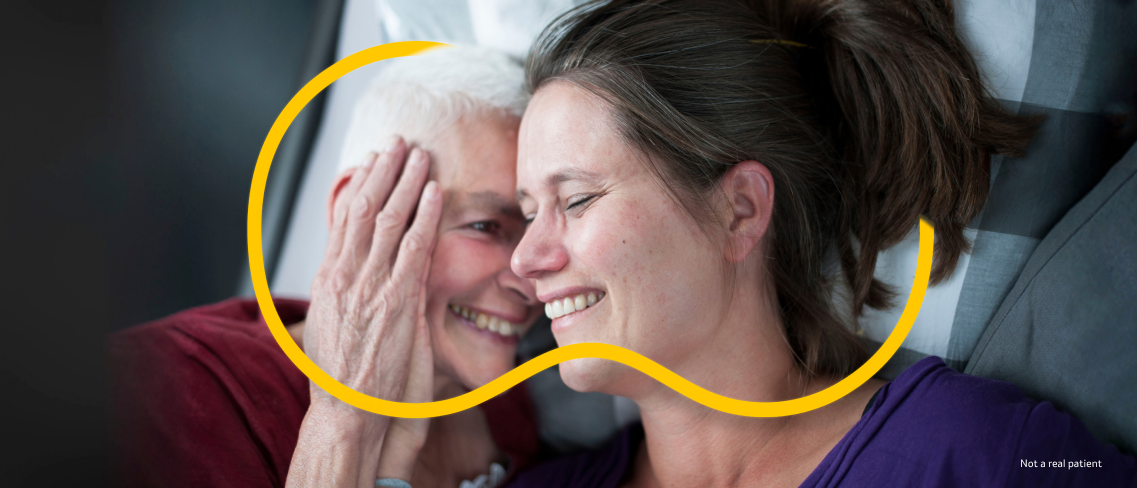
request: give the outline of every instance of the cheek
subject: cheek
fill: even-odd
[[[488,279],[492,278],[498,271],[508,265],[509,255],[493,244],[462,236],[443,236],[436,244],[427,285],[428,296],[436,296],[448,298],[476,291]]]
[[[721,265],[699,228],[679,210],[671,208],[669,202],[640,198],[610,207],[592,217],[594,221],[580,229],[572,246],[574,256],[601,279],[612,294],[615,319],[626,324],[613,340],[625,341],[645,352],[654,348],[649,345],[665,337],[675,339],[689,340],[700,331],[691,327],[715,301],[723,299],[717,266]]]

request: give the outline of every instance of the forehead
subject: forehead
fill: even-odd
[[[423,146],[431,153],[431,178],[438,182],[446,194],[458,199],[467,194],[490,192],[511,197],[515,184],[518,128],[520,121],[517,117],[496,112],[485,111],[461,117],[455,124],[438,134],[428,134],[421,138],[425,142]]]
[[[533,187],[556,183],[565,178],[554,176],[564,174],[602,173],[615,176],[639,168],[643,155],[624,141],[615,127],[608,104],[594,93],[568,82],[555,81],[541,88],[534,94],[521,125],[518,150],[518,184],[520,193],[526,193]]]

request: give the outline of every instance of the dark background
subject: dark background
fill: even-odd
[[[104,344],[108,333],[183,309],[233,296],[242,280],[246,258],[245,219],[249,186],[258,151],[275,117],[300,86],[302,58],[312,28],[315,0],[40,1],[10,0],[0,5],[0,34],[3,38],[2,183],[0,190],[0,240],[3,244],[4,345],[0,360],[3,407],[0,423],[0,484],[7,486],[101,486],[111,483],[112,444]]]

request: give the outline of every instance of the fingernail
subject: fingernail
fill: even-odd
[[[434,181],[428,181],[425,187],[424,192],[428,199],[432,199],[437,198],[439,193],[438,184]]]
[[[410,157],[410,163],[416,166],[422,164],[425,160],[425,154],[420,148],[416,148],[412,150]]]
[[[392,135],[388,140],[387,144],[386,151],[393,152],[397,150],[399,142],[400,142],[401,138],[399,135]]]
[[[363,167],[368,168],[372,166],[376,160],[378,156],[377,152],[371,151],[367,155],[364,161]]]

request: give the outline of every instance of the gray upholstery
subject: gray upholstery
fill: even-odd
[[[1137,449],[1137,275],[1137,147],[1133,148],[1084,199],[1072,208],[1043,239],[977,345],[965,372],[1015,383],[1029,396],[1047,400],[1077,416],[1100,438],[1132,452]]]

